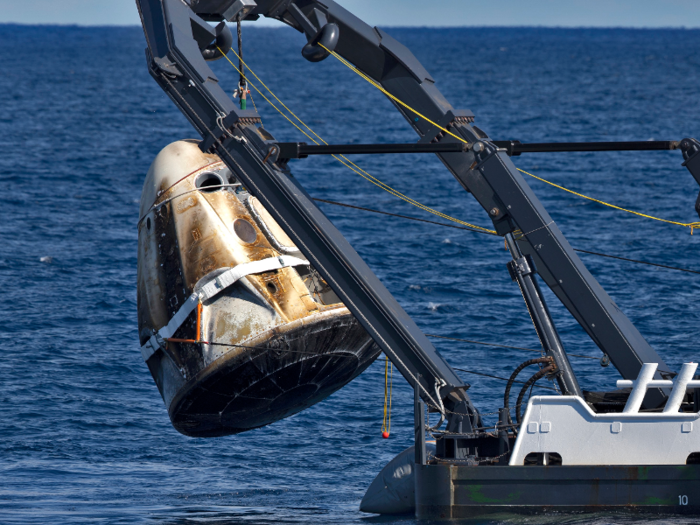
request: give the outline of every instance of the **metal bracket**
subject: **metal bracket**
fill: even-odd
[[[531,256],[527,255],[513,260],[508,263],[508,269],[510,274],[513,281],[517,281],[518,276],[523,276],[530,275],[536,273],[534,262]]]
[[[230,22],[234,22],[240,14],[241,19],[245,19],[248,15],[257,5],[254,0],[236,0],[231,6],[222,13],[223,18]]]
[[[454,109],[449,109],[436,123],[439,127],[432,125],[427,129],[423,136],[417,143],[422,144],[436,142],[440,141],[447,134],[440,128],[449,129],[450,126],[457,124],[469,124],[473,122],[475,117],[472,111],[464,109],[460,110]]]

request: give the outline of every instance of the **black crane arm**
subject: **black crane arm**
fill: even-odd
[[[309,0],[200,0],[137,0],[148,44],[148,61],[152,75],[204,138],[201,148],[216,152],[248,188],[256,195],[355,315],[426,402],[435,405],[444,402],[446,409],[476,414],[461,381],[340,233],[334,228],[282,164],[276,163],[280,146],[255,130],[260,116],[254,110],[240,110],[218,85],[218,80],[201,56],[215,41],[225,41],[225,24],[211,28],[205,21],[233,20],[238,14],[250,20],[262,15],[280,20],[304,33],[308,39],[302,55],[315,62],[328,56],[318,42],[334,50],[384,87],[387,91],[436,123],[438,127],[416,116],[410,109],[392,101],[419,135],[419,144],[461,142],[439,128],[446,128],[471,146],[468,151],[443,152],[437,155],[467,191],[471,192],[489,215],[498,234],[517,238],[517,254],[529,257],[545,281],[603,352],[607,353],[624,378],[635,380],[643,362],[658,362],[660,376],[671,371],[585,267],[505,152],[497,147],[484,132],[473,126],[474,116],[469,110],[454,110],[435,86],[434,80],[407,48],[378,28],[371,28],[334,2]],[[666,399],[663,391],[655,391],[646,398],[650,406],[658,406]],[[468,424],[475,424],[478,417],[472,417]],[[441,395],[433,395],[437,386]]]
[[[259,0],[253,13],[276,18],[304,32],[311,46],[324,23],[337,25],[340,35],[334,50],[383,87],[388,92],[434,122],[472,145],[479,141],[485,146],[477,155],[473,150],[437,155],[467,191],[471,193],[488,213],[499,235],[514,234],[522,253],[531,257],[542,278],[602,351],[609,355],[612,363],[625,379],[636,379],[643,362],[659,363],[657,376],[666,376],[671,370],[589,272],[510,159],[506,150],[498,148],[483,131],[473,125],[474,117],[470,110],[455,110],[438,90],[431,76],[408,49],[379,28],[372,28],[333,1],[298,0],[294,3],[271,0]],[[460,142],[403,106],[391,100],[421,138],[417,141],[423,144]],[[650,406],[660,406],[667,395],[661,390],[650,392],[646,402]],[[302,15],[307,22],[300,22]]]
[[[220,87],[217,78],[204,60],[203,51],[227,29],[220,24],[214,30],[182,0],[137,0],[148,46],[147,55],[149,72],[202,136],[201,148],[218,154],[249,191],[257,197],[373,338],[427,404],[438,408],[448,418],[448,430],[468,432],[481,425],[480,416],[466,392],[467,387],[348,242],[318,208],[288,170],[275,163],[279,148],[276,141],[257,130],[261,119],[255,110],[240,110]],[[226,1],[202,0],[196,4],[206,19],[221,19],[221,13],[232,10],[250,0]]]

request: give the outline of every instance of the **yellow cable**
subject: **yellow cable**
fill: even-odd
[[[693,229],[697,227],[700,228],[700,222],[683,223],[664,219],[620,207],[586,195],[579,193],[547,180],[525,171],[521,169],[517,168],[520,172],[564,191],[585,199],[601,204],[608,207],[646,218],[662,222],[691,228],[691,234],[693,233]]]
[[[457,219],[420,203],[396,190],[370,174],[342,155],[331,155],[337,160],[369,182],[406,202],[415,206],[427,212],[456,223],[482,231],[495,234],[495,231]],[[232,48],[231,50],[248,69],[253,75],[264,87],[289,113],[322,142],[327,145],[327,143],[286,106],[240,57]],[[303,130],[286,115],[273,103],[262,92],[256,85],[247,79],[248,84],[252,86],[268,103],[305,136],[315,144],[320,143]],[[227,55],[222,52],[223,55],[236,71],[240,72],[239,68],[231,61]]]
[[[380,180],[376,178],[358,166],[343,155],[338,156],[333,155],[334,158],[356,173],[375,185],[401,199],[423,210],[448,220],[483,231],[495,234],[497,232],[482,227],[465,222],[442,213],[422,204],[392,188]],[[243,61],[241,57],[232,48],[231,50],[234,54],[273,97],[298,121],[310,132],[314,135],[322,142],[327,145],[328,143],[316,133],[307,125],[277,97],[265,83],[255,73],[249,65]],[[308,137],[316,144],[319,144],[307,134],[303,134]],[[237,70],[239,69],[226,57],[233,67]],[[273,105],[278,111],[280,110]]]
[[[342,63],[383,93],[400,105],[412,112],[416,115],[444,132],[466,144],[469,143],[465,139],[449,131],[445,128],[441,126],[411,107],[387,91],[382,86],[348,62],[335,52],[328,49],[319,42],[320,46],[331,54]]]
[[[562,190],[580,197],[586,199],[599,203],[608,207],[646,218],[662,222],[691,228],[691,236],[693,233],[694,228],[700,228],[700,222],[683,223],[664,219],[645,214],[624,208],[587,196],[551,182],[527,172],[518,168],[518,171]],[[438,125],[387,91],[379,84],[343,58],[335,52],[328,49],[320,43],[318,44],[322,47],[347,67],[364,79],[387,96],[399,104],[425,120],[441,129],[452,136],[466,143],[467,141],[451,133]]]
[[[273,97],[296,119],[310,132],[318,138],[322,142],[327,145],[327,143],[308,126],[275,95],[271,90],[255,73],[246,62],[245,63],[232,47],[230,51],[234,53],[244,66],[248,68],[248,70]],[[234,64],[226,57],[229,62],[238,70]]]

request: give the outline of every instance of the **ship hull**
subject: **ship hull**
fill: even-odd
[[[439,464],[435,465],[416,465],[416,517],[423,519],[477,518],[498,515],[600,513],[700,514],[700,465],[664,466],[476,466]]]

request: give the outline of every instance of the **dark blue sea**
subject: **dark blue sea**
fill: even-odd
[[[142,183],[152,159],[167,143],[196,134],[147,73],[141,28],[4,26],[0,26],[0,331],[0,524],[386,523],[414,523],[412,518],[379,520],[362,515],[357,507],[368,485],[387,462],[412,443],[412,391],[400,377],[395,377],[391,439],[382,440],[383,364],[380,360],[345,388],[309,410],[265,428],[226,438],[192,439],[176,433],[139,351],[136,314],[137,220]],[[700,30],[553,29],[532,28],[410,29],[388,30],[416,53],[453,106],[474,111],[477,125],[495,139],[518,139],[524,142],[677,139],[700,134]],[[426,333],[536,349],[538,341],[519,292],[507,273],[508,254],[498,238],[323,204],[323,208]],[[330,143],[415,142],[415,136],[384,96],[332,58],[314,65],[299,56],[304,37],[290,29],[244,27],[244,53],[254,70],[283,101]],[[516,165],[541,177],[626,208],[685,223],[698,220],[693,208],[699,187],[683,166],[680,152],[532,154],[515,158]],[[675,368],[698,357],[700,275],[581,254],[583,261],[652,345]],[[699,270],[700,232],[619,212],[527,178],[574,248]],[[358,164],[394,188],[449,215],[488,227],[488,216],[435,158],[428,156],[358,156]],[[294,173],[312,196],[427,219],[435,218],[379,190],[329,158],[292,161]],[[505,377],[531,353],[450,341],[434,342],[452,366]],[[599,358],[601,353],[551,294],[547,296],[568,351]],[[504,382],[462,372],[475,404],[486,414],[500,407]],[[618,373],[594,359],[571,358],[580,381],[586,390],[614,388]],[[692,523],[672,516],[649,519],[603,516],[547,518],[547,523]],[[265,127],[282,141],[304,139],[254,93]],[[238,76],[224,60],[212,65],[229,92]],[[512,518],[513,523],[537,523],[543,520]]]

